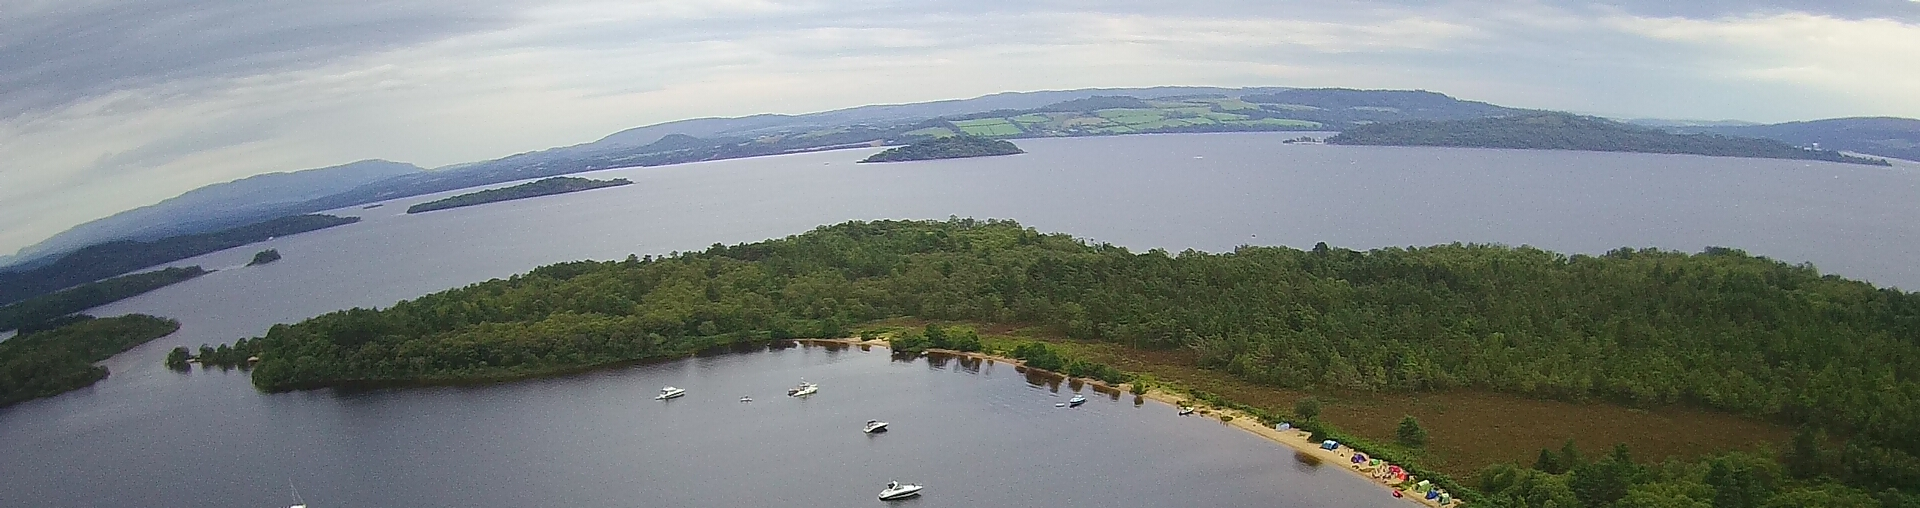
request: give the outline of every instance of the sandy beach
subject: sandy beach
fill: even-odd
[[[1383,498],[1401,500],[1437,508],[1441,506],[1438,502],[1424,499],[1425,492],[1403,491],[1404,497],[1394,498],[1390,495],[1402,482],[1383,480],[1372,476],[1370,471],[1364,471],[1350,465],[1349,459],[1356,451],[1344,445],[1335,450],[1323,450],[1318,442],[1309,441],[1309,432],[1296,429],[1280,430],[1264,425],[1255,417],[1233,409],[1212,407],[1196,403],[1193,417],[1219,420],[1223,417],[1232,417],[1222,423],[1262,437],[1292,450],[1297,457],[1308,456],[1320,458],[1319,466],[1340,469],[1369,480],[1379,487]],[[1153,387],[1142,397],[1166,405],[1168,410],[1176,411],[1182,401],[1191,401],[1186,395]],[[1024,367],[1023,362],[1012,358],[983,353],[930,349],[934,353],[975,358]],[[884,340],[864,340],[857,338],[841,339],[801,339],[801,343],[836,344],[886,348],[889,344]],[[1124,384],[1116,386],[1094,379],[1074,378],[1086,384],[1126,393],[1130,392],[1131,386]],[[1462,506],[1463,502],[1456,499],[1448,506],[1455,508]],[[1408,483],[1418,482],[1419,478],[1409,476]]]

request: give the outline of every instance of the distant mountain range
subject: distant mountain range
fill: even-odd
[[[960,133],[1007,138],[1102,135],[1134,133],[1303,130],[1336,131],[1367,124],[1419,120],[1456,120],[1505,116],[1531,111],[1463,100],[1429,91],[1279,88],[1155,87],[1000,93],[969,99],[893,105],[873,105],[809,114],[690,119],[624,130],[588,143],[427,170],[410,164],[373,160],[320,169],[266,174],[204,187],[165,201],[86,223],[0,259],[2,270],[21,270],[54,262],[61,255],[90,245],[119,240],[147,241],[170,236],[204,233],[283,217],[456,189],[618,167],[647,166],[881,144],[899,144]],[[1765,125],[1718,122],[1633,121],[1675,131],[1772,138],[1796,144],[1920,161],[1920,119],[1866,118]]]

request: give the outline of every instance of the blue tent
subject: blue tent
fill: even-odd
[[[1321,448],[1327,450],[1338,450],[1339,445],[1336,441],[1332,440],[1327,440],[1321,443]]]

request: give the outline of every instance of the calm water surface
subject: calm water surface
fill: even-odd
[[[1336,506],[1377,501],[1378,491],[1355,479],[1297,471],[1287,453],[1219,425],[1100,399],[1081,412],[1062,413],[1010,371],[967,372],[888,362],[881,354],[800,350],[708,358],[541,381],[479,387],[257,395],[239,372],[172,373],[158,362],[173,345],[217,344],[331,310],[373,306],[562,261],[665,252],[790,235],[824,224],[856,219],[994,217],[1137,248],[1224,250],[1240,244],[1371,247],[1491,241],[1594,254],[1625,245],[1690,250],[1725,245],[1885,285],[1920,288],[1920,176],[1912,165],[1887,168],[1806,162],[1611,153],[1284,145],[1287,134],[1213,134],[1022,140],[1028,155],[884,165],[853,164],[873,148],[600,172],[591,176],[630,178],[636,185],[412,215],[404,207],[449,193],[342,211],[365,221],[182,261],[221,271],[95,310],[101,316],[140,311],[180,319],[182,331],[105,362],[114,375],[92,388],[0,410],[0,507],[121,505],[269,506],[282,501],[289,476],[320,506],[823,506],[867,502],[890,475],[933,484],[921,506],[1056,501],[1066,506],[1157,506],[1199,500],[1226,505]],[[830,387],[821,398],[800,404],[776,395],[803,374]],[[684,385],[700,396],[661,405],[645,399],[662,384]],[[870,416],[902,425],[894,434],[869,440],[854,428]],[[274,264],[243,268],[253,252],[270,246],[286,256]],[[750,406],[732,401],[746,392],[763,396]]]

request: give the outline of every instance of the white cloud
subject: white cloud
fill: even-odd
[[[1810,91],[1849,99],[1855,112],[1920,110],[1920,64],[1920,25],[1882,18],[1848,19],[1802,13],[1783,13],[1771,15],[1710,19],[1615,17],[1607,22],[1622,31],[1697,47],[1709,57],[1691,62],[1702,72],[1723,77],[1730,81],[1757,80],[1803,86]]]

